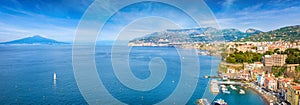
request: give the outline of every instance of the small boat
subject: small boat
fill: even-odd
[[[222,91],[225,90],[229,90],[225,87],[222,87],[221,89]]]
[[[54,71],[53,79],[56,80],[57,79],[56,74]]]
[[[230,91],[226,90],[222,90],[223,93],[226,94],[230,94]]]
[[[219,99],[215,101],[214,101],[213,105],[228,105],[223,99]]]
[[[240,88],[239,94],[245,94],[245,91],[241,89]]]
[[[230,85],[231,89],[236,90],[238,89],[232,85]]]
[[[223,88],[226,88],[226,86],[224,85],[219,85]]]

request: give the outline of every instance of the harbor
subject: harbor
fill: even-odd
[[[198,103],[202,102],[202,103],[198,105],[215,105],[215,102],[220,102],[221,104],[219,105],[229,105],[227,104],[228,98],[231,102],[232,100],[232,99],[228,97],[234,97],[234,99],[237,99],[239,97],[248,97],[249,94],[251,96],[256,94],[257,95],[262,96],[260,97],[255,97],[262,100],[263,100],[264,103],[261,104],[269,104],[275,101],[276,101],[276,97],[273,96],[265,93],[264,94],[263,90],[258,90],[255,86],[254,84],[248,84],[237,81],[228,81],[230,80],[224,81],[220,79],[212,79],[210,82],[210,89],[213,94],[217,94],[217,97],[215,97],[215,100],[210,100],[204,99],[198,100]],[[212,103],[210,104],[202,104],[204,103]],[[206,101],[211,101],[209,102],[204,102]]]
[[[210,89],[212,93],[219,93],[221,88],[222,93],[229,94],[230,94],[230,91],[227,89],[230,88],[232,90],[238,91],[238,89],[234,86],[245,86],[245,84],[240,82],[230,81],[219,81],[215,79],[212,79],[210,82]],[[245,91],[241,89],[239,89],[239,93],[241,94],[245,94]]]

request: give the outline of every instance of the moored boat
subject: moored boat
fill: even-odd
[[[231,85],[230,84],[231,89],[236,90],[238,89],[234,86],[232,85]]]
[[[223,88],[226,88],[226,85],[219,85]]]
[[[216,99],[218,100],[214,101],[213,105],[229,105],[222,99]]]
[[[225,90],[229,90],[225,87],[222,87],[221,89],[222,91]]]
[[[230,94],[230,91],[226,90],[222,90],[223,93],[226,94]]]
[[[239,94],[245,94],[245,91],[241,89],[240,88]]]

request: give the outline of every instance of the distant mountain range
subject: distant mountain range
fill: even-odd
[[[193,42],[200,42],[223,41],[228,41],[226,42],[235,41],[274,41],[283,40],[287,41],[300,40],[300,25],[296,25],[294,26],[289,26],[274,30],[266,32],[263,32],[259,30],[253,29],[249,29],[244,32],[240,31],[237,29],[225,29],[217,30],[219,29],[209,27],[205,28],[180,29],[171,29],[164,31],[151,33],[142,37],[136,38],[128,42],[131,43],[154,43],[158,44],[163,43],[170,43]],[[37,35],[33,36],[6,42],[0,42],[0,44],[69,44],[71,43],[62,42],[47,38]],[[97,41],[97,44],[111,45],[114,41]]]
[[[184,42],[203,42],[218,41],[222,40],[229,41],[234,41],[256,34],[263,32],[258,30],[253,29],[249,29],[245,32],[242,32],[236,29],[225,29],[219,30],[215,28],[209,27],[207,28],[202,28],[184,29],[168,30],[160,32],[156,32],[139,38],[136,38],[130,41],[130,43],[151,43],[149,42],[156,43],[164,43],[171,42],[169,43]]]
[[[146,35],[142,37],[136,38],[128,42],[130,43],[134,43],[138,44],[143,43],[154,43],[158,44],[169,43],[193,42],[203,42],[220,41],[224,41],[228,42],[235,41],[275,41],[280,40],[280,39],[289,41],[292,40],[299,40],[300,38],[300,25],[295,25],[297,26],[290,26],[267,32],[263,32],[252,28],[248,29],[244,32],[240,31],[237,29],[221,29],[219,30],[215,28],[210,27],[204,28],[182,29],[168,30],[160,32],[156,32],[151,34]]]
[[[51,39],[42,37],[38,35],[34,35],[36,36],[28,37],[24,38],[11,41],[5,42],[0,43],[1,44],[69,44],[65,42],[61,42]]]
[[[246,37],[243,39],[240,40],[243,41],[275,41],[282,40],[287,41],[300,40],[300,25],[297,25],[293,26],[289,26],[274,30],[266,32],[262,32],[254,34],[248,37]]]

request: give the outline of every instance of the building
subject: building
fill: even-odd
[[[282,97],[284,97],[284,100],[287,100],[286,94],[288,87],[288,85],[292,83],[294,80],[293,78],[279,78],[277,85],[278,89],[278,90],[281,94]]]
[[[270,55],[265,55],[263,58],[263,62],[264,66],[272,66],[273,62],[272,60],[272,56]]]
[[[240,72],[241,75],[240,76],[241,78],[247,80],[247,81],[251,79],[251,76],[249,71],[246,71],[244,70]]]
[[[277,90],[277,83],[275,78],[271,77],[265,77],[264,83],[264,87],[267,89],[274,91]]]
[[[300,105],[299,99],[300,89],[300,85],[295,86],[291,85],[288,85],[286,96],[287,97],[287,101],[292,105]]]
[[[285,63],[285,61],[287,57],[287,55],[279,54],[273,54],[272,56],[272,60],[273,64],[271,65],[276,66],[283,66]]]
[[[254,67],[255,69],[259,69],[263,68],[263,64],[260,62],[254,62]]]
[[[264,79],[265,81],[264,74],[257,74],[257,81],[259,86],[263,86],[264,84]]]
[[[287,58],[287,55],[279,54],[274,54],[272,55],[265,55],[263,59],[264,66],[284,66],[286,58]]]
[[[300,65],[298,64],[286,64],[287,70],[287,72],[295,73],[295,68]]]

